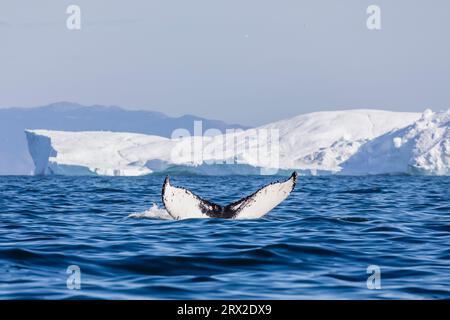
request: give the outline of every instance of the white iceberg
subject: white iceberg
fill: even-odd
[[[341,164],[358,151],[359,147],[368,141],[393,130],[401,128],[410,124],[420,118],[420,113],[395,112],[376,110],[348,110],[344,111],[319,112],[302,115],[270,124],[263,127],[268,128],[276,128],[280,130],[281,141],[280,146],[280,161],[285,168],[294,168],[321,172],[326,171],[337,172],[341,171]]]
[[[426,110],[419,120],[408,126],[399,130],[387,133],[367,143],[360,148],[358,152],[342,165],[342,172],[348,174],[411,174],[434,175],[450,175],[450,110],[442,112],[434,113],[430,110]]]
[[[97,131],[85,132],[69,132],[42,130],[26,130],[30,153],[35,164],[35,174],[134,176],[166,172],[185,172],[211,175],[276,173],[271,169],[280,169],[278,173],[286,173],[294,169],[303,174],[321,174],[340,173],[359,174],[364,171],[356,159],[370,140],[397,132],[390,139],[390,144],[398,150],[397,145],[402,149],[403,140],[397,140],[395,144],[393,138],[403,139],[401,134],[403,128],[413,125],[423,116],[419,113],[409,113],[372,110],[348,110],[342,111],[311,113],[276,122],[253,129],[210,137],[189,137],[174,139],[141,134]],[[279,137],[277,147],[269,140],[262,143],[254,144],[246,138],[257,132],[276,132]],[[188,154],[177,151],[200,148],[201,157],[192,159]],[[440,163],[441,168],[438,174],[448,172],[448,154]],[[426,157],[413,160],[433,167],[429,162],[435,160]],[[269,157],[258,157],[259,152],[264,149],[269,149]],[[276,167],[267,159],[277,155]],[[448,147],[448,140],[447,145],[439,147],[437,153]],[[232,149],[226,147],[238,140]],[[385,169],[372,171],[379,174]],[[378,149],[377,154],[384,151]]]

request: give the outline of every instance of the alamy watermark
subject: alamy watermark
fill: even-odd
[[[77,265],[71,265],[65,270],[68,275],[66,282],[66,285],[69,290],[80,290],[81,288],[81,270],[79,266]]]
[[[66,21],[66,25],[67,29],[72,30],[81,30],[81,10],[80,6],[76,5],[69,5],[66,10],[66,14],[68,14],[69,15]]]
[[[371,274],[370,275],[367,280],[366,285],[367,283],[367,288],[371,290],[377,289],[377,290],[381,289],[381,268],[377,265],[369,265],[367,268],[367,274]]]
[[[368,15],[367,22],[366,20],[366,25],[369,30],[381,30],[381,10],[380,6],[376,5],[371,5],[367,8],[366,12]]]
[[[381,30],[382,26],[381,25],[381,6],[375,4],[369,5],[366,10],[367,18],[366,23],[366,27],[370,30]],[[81,9],[79,5],[71,4],[66,9],[66,14],[70,15],[66,18],[66,25],[67,29],[72,30],[81,30]],[[245,37],[247,38],[250,36],[246,33]]]
[[[189,130],[180,128],[173,131],[171,137],[175,144],[171,151],[171,162],[175,164],[187,164],[196,166],[203,165],[219,165],[223,164],[230,165],[250,165],[254,167],[260,168],[260,174],[269,175],[278,173],[280,166],[280,134],[278,129],[272,128],[261,128],[244,130],[240,129],[227,129],[224,133],[218,129],[210,128],[203,132],[203,121],[194,121],[194,132],[193,136]]]
[[[381,6],[374,4],[367,7],[366,12],[367,16],[366,25],[369,30],[381,30],[382,26],[381,25]],[[81,30],[81,9],[79,5],[72,4],[66,8],[66,12],[69,16],[66,20],[66,25],[67,29],[72,30]],[[248,34],[246,34],[245,37],[248,38]]]

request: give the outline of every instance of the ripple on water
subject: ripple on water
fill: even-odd
[[[164,177],[144,177],[0,177],[0,284],[0,295],[4,298],[108,299],[143,298],[201,299],[264,298],[335,298],[339,299],[406,298],[420,299],[450,298],[450,254],[449,177],[302,177],[295,191],[286,201],[261,220],[226,221],[213,219],[174,221],[161,206],[161,187]],[[200,195],[223,204],[233,201],[271,181],[274,177],[200,177],[178,176],[173,178],[175,184],[188,187]],[[82,291],[66,290],[67,266],[77,264],[82,270]],[[381,267],[382,289],[375,292],[366,288],[367,268],[370,264]]]

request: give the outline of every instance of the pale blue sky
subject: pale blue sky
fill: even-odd
[[[272,0],[131,0],[127,1],[111,0],[1,0],[0,5],[0,106],[35,106],[63,100],[89,104],[102,104],[160,111],[172,115],[192,114],[250,125],[260,124],[312,111],[352,108],[376,108],[411,111],[421,111],[428,107],[438,110],[450,107],[450,18],[450,2],[445,0],[426,1],[422,0],[371,1],[361,0],[328,1]],[[82,31],[69,31],[66,27],[66,9],[69,4],[78,4],[82,11]],[[366,8],[371,4],[378,4],[382,11],[382,31],[369,31],[366,27]]]

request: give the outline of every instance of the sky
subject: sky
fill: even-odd
[[[294,0],[79,0],[1,0],[0,5],[0,107],[32,107],[59,101],[70,101],[86,104],[116,105],[131,109],[155,110],[174,116],[189,114],[249,125],[258,125],[308,112],[361,108],[372,108],[402,111],[440,110],[450,108],[450,18],[450,2],[446,0],[371,0],[312,0],[308,1]],[[81,10],[81,30],[69,30],[66,25],[68,5],[77,4]],[[369,30],[366,25],[368,5],[377,4],[381,10],[381,30]]]

